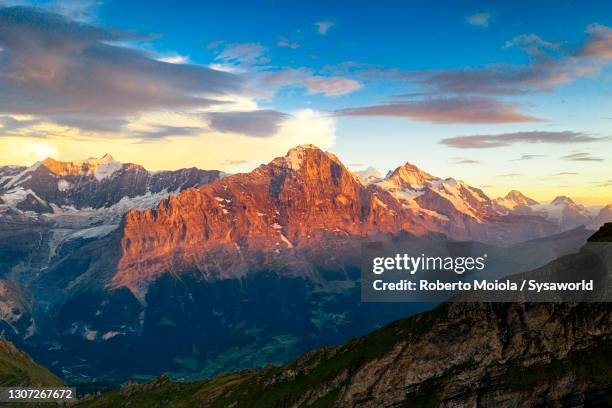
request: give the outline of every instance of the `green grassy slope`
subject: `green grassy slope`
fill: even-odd
[[[57,377],[44,367],[37,364],[25,353],[18,351],[13,344],[7,341],[0,339],[0,386],[4,387],[11,386],[64,386],[62,380]]]

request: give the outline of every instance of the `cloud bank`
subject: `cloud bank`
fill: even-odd
[[[517,143],[538,143],[561,144],[589,143],[603,140],[603,138],[597,138],[579,132],[565,131],[560,132],[540,131],[532,131],[528,132],[521,132],[507,133],[492,135],[480,135],[460,136],[442,139],[439,143],[453,148],[468,149],[475,149],[494,148],[510,146]]]
[[[210,127],[217,131],[225,133],[234,133],[247,135],[255,137],[272,137],[278,132],[283,122],[291,117],[290,115],[273,110],[258,110],[246,112],[239,111],[221,112],[213,112],[206,115],[209,121]]]
[[[518,112],[519,105],[514,103],[508,103],[485,97],[449,97],[447,98],[432,98],[399,103],[394,103],[345,109],[336,111],[335,114],[339,116],[378,116],[397,117],[437,124],[468,123],[481,123],[485,124],[527,122],[535,122],[540,120],[536,118]]]
[[[70,20],[58,14],[54,14],[30,7],[10,7],[0,9],[0,46],[3,50],[0,55],[0,112],[12,114],[28,114],[39,115],[60,123],[110,120],[119,123],[128,116],[147,110],[182,108],[208,107],[218,103],[217,97],[240,92],[244,81],[236,75],[196,65],[170,63],[158,60],[145,52],[117,44],[145,39],[130,32],[106,29],[90,24]]]

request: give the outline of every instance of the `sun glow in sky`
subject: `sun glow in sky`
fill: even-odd
[[[112,154],[119,161],[139,163],[152,170],[195,166],[232,172],[249,170],[299,144],[310,143],[333,152],[354,171],[374,166],[382,173],[408,161],[437,176],[460,178],[495,197],[515,188],[543,202],[563,193],[586,205],[612,203],[612,67],[612,2],[542,1],[527,7],[519,2],[460,1],[433,8],[430,2],[238,2],[184,2],[180,5],[153,1],[0,1],[0,164],[29,165],[48,156],[65,161]]]

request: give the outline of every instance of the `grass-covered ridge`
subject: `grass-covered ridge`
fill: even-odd
[[[142,384],[134,384],[126,386],[121,389],[84,402],[79,406],[94,407],[122,406],[139,407],[191,407],[203,401],[208,401],[204,406],[217,407],[281,407],[299,403],[305,399],[304,403],[313,407],[331,407],[338,397],[340,388],[350,379],[350,375],[369,362],[381,357],[401,341],[415,340],[429,329],[436,319],[444,315],[446,304],[435,309],[413,317],[397,321],[373,332],[366,336],[352,339],[340,347],[318,349],[307,353],[297,360],[282,366],[269,366],[259,370],[248,370],[222,375],[206,381],[182,382],[174,382],[166,377]]]
[[[13,344],[7,341],[0,339],[0,386],[4,387],[13,386],[64,386],[62,380],[57,377],[44,367],[37,364],[25,353],[17,350]]]

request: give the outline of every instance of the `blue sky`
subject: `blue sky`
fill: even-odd
[[[222,168],[229,171],[244,171],[281,153],[293,144],[311,142],[334,152],[355,171],[371,165],[384,172],[409,160],[437,176],[454,176],[481,187],[494,196],[516,187],[542,201],[564,193],[588,203],[612,202],[610,162],[612,113],[611,108],[612,6],[610,2],[549,1],[529,2],[487,1],[454,1],[435,3],[423,1],[332,2],[262,1],[226,2],[84,1],[2,2],[6,29],[0,32],[0,70],[22,82],[7,82],[0,94],[0,160],[28,163],[47,153],[62,159],[75,159],[108,152],[123,160],[141,162],[152,168],[191,166]]]

